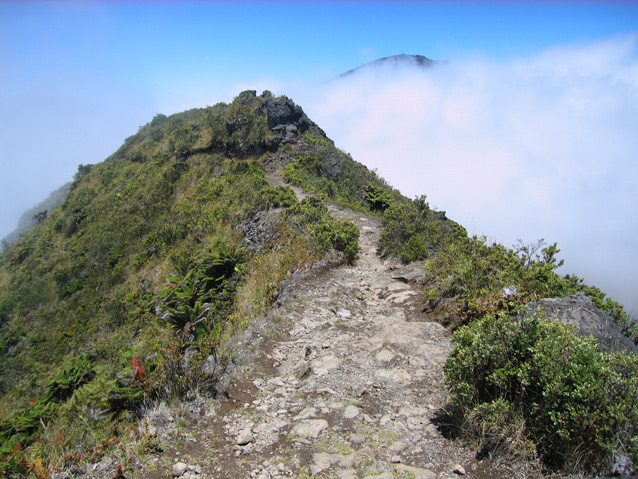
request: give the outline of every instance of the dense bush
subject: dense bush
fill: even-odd
[[[382,211],[381,205],[386,206],[401,196],[398,192],[387,185],[385,181],[360,163],[354,161],[350,155],[335,148],[331,141],[316,132],[310,130],[304,133],[304,138],[312,147],[305,150],[298,155],[295,161],[286,166],[284,176],[286,181],[329,198],[331,202],[343,205],[356,210],[371,211]]]
[[[370,183],[366,186],[365,199],[369,206],[372,211],[384,211],[389,208],[392,202],[392,195],[383,188]]]
[[[467,236],[465,229],[456,223],[446,218],[445,213],[432,210],[426,200],[425,195],[413,200],[393,201],[384,212],[380,245],[386,254],[392,254],[400,257],[402,261],[406,263],[424,259],[431,253],[442,248],[445,244],[454,242]]]
[[[297,227],[308,233],[313,240],[314,245],[321,254],[333,249],[341,253],[348,264],[354,264],[358,257],[359,249],[359,231],[353,223],[334,219],[328,212],[327,208],[322,201],[312,197],[305,199],[287,211],[287,215]]]
[[[504,315],[497,318],[487,315],[470,325],[461,328],[454,334],[454,347],[444,367],[450,392],[448,412],[464,434],[479,440],[484,453],[498,452],[528,456],[536,454],[548,467],[605,471],[611,464],[614,454],[628,454],[638,464],[638,357],[619,354],[611,355],[598,352],[595,339],[575,336],[569,327],[536,315],[525,319]]]

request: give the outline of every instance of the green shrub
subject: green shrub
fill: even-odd
[[[576,336],[569,327],[536,315],[523,320],[504,315],[498,318],[488,315],[472,324],[461,328],[454,334],[454,347],[444,367],[450,394],[449,414],[465,433],[479,440],[484,448],[494,451],[507,446],[519,451],[533,445],[540,459],[550,467],[603,471],[609,466],[614,453],[629,454],[634,462],[638,461],[638,357],[619,354],[611,355],[598,352],[595,339]]]
[[[389,208],[392,202],[392,196],[383,188],[374,185],[370,183],[366,188],[365,198],[370,207],[371,210],[376,211],[384,211]]]
[[[431,210],[424,195],[414,200],[393,201],[384,212],[380,245],[384,253],[398,256],[405,263],[421,260],[426,258],[433,252],[441,249],[445,244],[454,242],[467,236],[465,229],[456,223],[446,218],[445,213]]]
[[[496,243],[488,245],[485,237],[474,236],[446,243],[429,264],[430,275],[432,279],[426,291],[426,296],[432,299],[443,297],[477,298],[512,284],[516,284],[516,274],[518,262],[512,251]]]
[[[287,218],[290,218],[295,226],[309,235],[317,250],[320,254],[324,254],[333,249],[341,253],[348,264],[355,264],[360,249],[359,241],[359,231],[353,223],[334,219],[328,212],[326,205],[319,199],[311,197],[303,200],[296,205],[288,209],[286,213]]]

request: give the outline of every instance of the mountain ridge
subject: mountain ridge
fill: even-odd
[[[432,60],[422,55],[397,54],[393,56],[383,57],[359,66],[344,73],[340,74],[337,78],[344,78],[356,73],[359,73],[377,68],[386,68],[384,67],[394,68],[417,67],[425,70],[448,62]]]
[[[623,325],[622,307],[576,278],[556,275],[558,246],[540,243],[514,251],[469,235],[463,227],[430,207],[424,196],[410,201],[336,146],[292,99],[245,90],[230,103],[154,117],[101,164],[80,165],[65,200],[0,256],[0,471],[7,477],[64,477],[70,470],[89,476],[164,477],[167,471],[134,459],[141,456],[168,468],[162,448],[180,448],[179,428],[191,427],[216,444],[228,466],[256,477],[332,473],[345,477],[396,473],[443,477],[472,465],[470,473],[480,476],[482,467],[470,459],[472,452],[436,428],[434,412],[445,418],[443,372],[453,378],[463,367],[441,366],[451,333],[443,329],[492,328],[492,322],[510,317],[533,299],[583,293]],[[589,370],[607,360],[590,344],[558,328],[547,335],[583,349]],[[425,456],[420,440],[438,444],[464,465]],[[411,403],[432,396],[431,409],[401,409],[398,399],[402,387],[410,391]],[[272,375],[257,384],[246,383],[247,374],[258,361]],[[280,473],[266,457],[270,446],[282,448],[281,461],[293,468]],[[632,409],[627,409],[607,430],[631,432]],[[628,401],[625,389],[599,389],[607,403]],[[212,429],[197,429],[197,417],[210,415],[211,410],[221,411]],[[476,417],[450,382],[451,399],[467,408],[460,418]],[[267,429],[280,424],[278,439],[262,448]],[[573,458],[569,441],[549,445]],[[201,476],[227,477],[212,464]],[[483,438],[483,447],[497,451],[501,442]],[[624,372],[635,366],[632,358],[620,355]],[[607,445],[591,457],[605,458],[614,447]],[[613,362],[599,367],[615,373],[620,366]],[[631,376],[617,383],[632,391]],[[451,359],[466,354],[458,343]],[[419,352],[428,343],[433,350]]]

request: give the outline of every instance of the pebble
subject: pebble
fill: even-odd
[[[253,442],[254,438],[252,432],[250,428],[246,428],[241,431],[238,435],[236,439],[236,444],[240,446],[244,446],[252,442]]]
[[[407,444],[401,441],[395,441],[389,446],[389,450],[396,453],[404,451],[407,447]]]

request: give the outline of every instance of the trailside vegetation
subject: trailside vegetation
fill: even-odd
[[[608,473],[617,458],[630,458],[635,466],[638,460],[638,356],[620,353],[609,354],[600,351],[595,339],[577,336],[570,327],[545,318],[539,313],[525,320],[519,314],[528,303],[544,298],[556,298],[585,292],[597,307],[612,317],[626,335],[636,343],[638,339],[638,324],[630,320],[622,305],[606,296],[604,292],[573,275],[559,275],[556,270],[563,265],[557,244],[547,244],[544,239],[528,244],[521,242],[511,248],[489,241],[483,236],[468,236],[459,225],[444,222],[444,214],[431,211],[422,197],[409,202],[396,202],[384,211],[381,247],[407,262],[421,260],[426,274],[423,297],[427,311],[455,332],[452,351],[444,367],[450,398],[441,418],[459,435],[473,442],[482,456],[538,459],[547,469]]]
[[[356,264],[359,251],[359,232],[354,224],[331,217],[326,201],[379,217],[383,226],[378,251],[424,268],[423,300],[427,312],[455,331],[453,349],[444,368],[451,397],[444,416],[457,433],[476,443],[482,454],[541,459],[548,468],[604,472],[614,457],[631,457],[638,465],[638,362],[634,356],[601,353],[592,339],[576,337],[571,329],[538,316],[520,320],[518,313],[529,301],[584,292],[636,342],[638,330],[619,304],[573,275],[559,275],[558,245],[540,241],[509,248],[472,235],[442,212],[430,207],[425,196],[406,199],[379,177],[342,151],[290,99],[247,90],[231,102],[171,115],[158,114],[101,164],[80,165],[63,203],[38,215],[36,224],[13,244],[3,243],[0,255],[0,477],[48,477],[49,472],[97,461],[106,453],[127,457],[162,448],[161,443],[138,422],[145,408],[157,403],[185,401],[200,395],[215,395],[233,354],[229,339],[268,311],[286,278],[323,260]],[[270,184],[273,177],[303,188],[310,196],[300,201],[289,186]]]
[[[97,461],[108,451],[119,450],[137,454],[160,446],[154,436],[135,426],[143,409],[158,401],[181,401],[199,394],[215,395],[226,366],[233,357],[226,340],[265,312],[278,295],[279,285],[297,270],[308,268],[322,259],[355,263],[359,251],[357,227],[331,217],[320,196],[299,202],[289,186],[271,186],[265,175],[289,172],[309,189],[319,190],[327,185],[308,171],[310,163],[338,157],[340,169],[331,173],[335,196],[365,212],[364,189],[369,182],[382,188],[382,181],[335,147],[290,99],[247,91],[231,102],[169,116],[158,114],[101,164],[80,165],[64,201],[45,215],[13,245],[4,244],[0,260],[0,477],[46,477],[49,472],[81,462]],[[245,224],[266,214],[274,218],[268,235],[256,249],[244,244]]]

